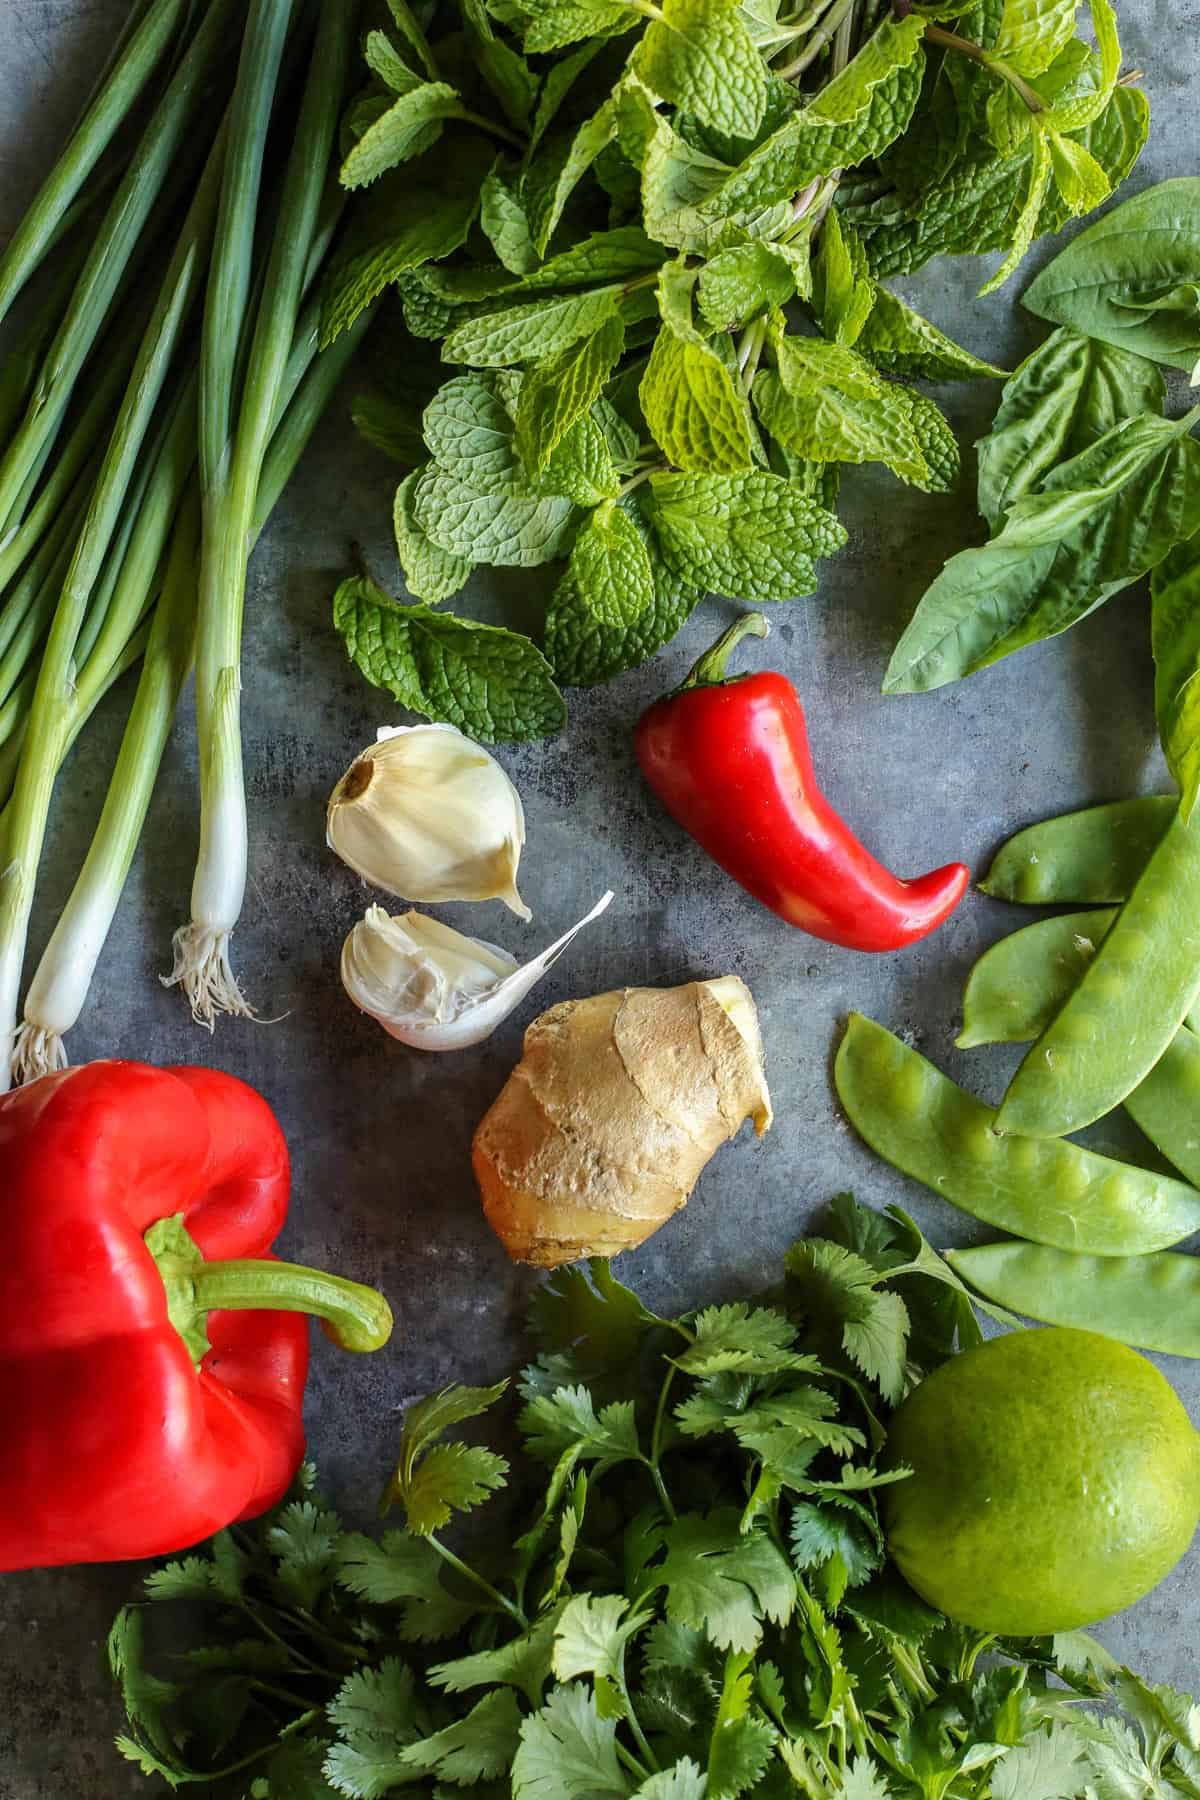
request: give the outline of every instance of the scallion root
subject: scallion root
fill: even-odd
[[[174,962],[171,973],[160,978],[165,986],[182,986],[195,1022],[213,1031],[218,1013],[253,1019],[257,1017],[255,1009],[245,1000],[228,958],[230,932],[191,922],[175,931],[172,942]]]
[[[69,1063],[62,1037],[58,1032],[24,1021],[19,1028],[12,1053],[11,1068],[13,1086],[20,1086],[36,1080],[43,1076],[66,1069]]]

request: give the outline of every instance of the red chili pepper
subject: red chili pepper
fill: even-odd
[[[384,1297],[357,1284],[274,1260],[267,1253],[287,1214],[289,1183],[288,1149],[267,1102],[230,1076],[198,1068],[158,1069],[130,1062],[103,1062],[49,1076],[0,1100],[0,1569],[146,1557],[182,1548],[276,1503],[292,1480],[304,1449],[301,1411],[308,1357],[307,1311],[321,1318],[335,1341],[350,1349],[375,1349],[390,1336],[391,1316]]]
[[[899,880],[871,856],[821,794],[812,766],[803,709],[793,685],[776,671],[726,677],[729,652],[748,632],[763,638],[769,629],[762,614],[744,614],[696,665],[680,688],[649,708],[636,727],[635,748],[645,779],[668,811],[736,881],[782,918],[815,936],[853,949],[892,951],[922,938],[942,923],[959,901],[970,878],[966,865],[954,862],[911,881]]]

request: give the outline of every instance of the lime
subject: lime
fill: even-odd
[[[1187,1550],[1200,1517],[1200,1441],[1172,1387],[1148,1360],[1108,1338],[1071,1328],[1014,1331],[957,1356],[932,1373],[895,1412],[889,1434],[888,1459],[912,1467],[912,1477],[882,1491],[890,1552],[900,1570],[923,1599],[956,1620],[1002,1635],[1039,1635],[1076,1628],[1118,1611],[1154,1588]]]

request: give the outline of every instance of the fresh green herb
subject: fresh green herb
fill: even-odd
[[[960,473],[954,434],[935,404],[903,381],[1000,375],[888,292],[879,279],[941,251],[1006,253],[989,288],[1011,274],[1035,235],[1099,204],[1133,164],[1146,132],[1145,100],[1117,82],[1121,57],[1110,0],[1093,0],[1094,49],[1076,35],[1074,5],[939,6],[890,18],[862,0],[795,8],[764,0],[461,0],[434,9],[427,37],[397,0],[392,29],[369,34],[369,81],[349,113],[343,182],[368,191],[326,287],[324,331],[332,339],[384,287],[395,284],[409,330],[473,373],[443,373],[420,422],[382,397],[357,405],[365,434],[414,468],[396,503],[398,545],[410,595],[434,605],[450,597],[475,565],[569,564],[550,601],[544,647],[560,682],[600,682],[654,653],[679,628],[703,587],[767,602],[814,591],[817,562],[845,540],[829,513],[838,465],[876,461],[931,493],[951,489]]]
[[[505,1389],[451,1388],[409,1408],[387,1502],[402,1506],[406,1523],[375,1538],[345,1530],[303,1472],[298,1495],[254,1528],[238,1527],[148,1577],[149,1607],[125,1607],[112,1629],[108,1654],[129,1721],[117,1747],[134,1765],[178,1788],[236,1771],[250,1800],[341,1795],[366,1800],[406,1789],[528,1800],[719,1800],[804,1793],[816,1800],[887,1800],[908,1793],[965,1800],[1073,1800],[1135,1774],[1145,1793],[1184,1794],[1196,1770],[1195,1713],[1185,1696],[1145,1686],[1085,1636],[1002,1642],[953,1624],[922,1604],[887,1565],[875,1494],[906,1472],[876,1464],[889,1409],[922,1375],[980,1336],[962,1286],[899,1210],[878,1216],[843,1196],[831,1207],[826,1236],[795,1245],[772,1293],[667,1320],[656,1317],[600,1263],[559,1272],[534,1295],[531,1322],[539,1353],[521,1375],[520,1447],[511,1460],[447,1433],[499,1406]],[[166,1679],[155,1672],[145,1646],[161,1604],[180,1601],[203,1632]],[[453,1514],[473,1513],[507,1483],[509,1510],[487,1528],[443,1535]]]

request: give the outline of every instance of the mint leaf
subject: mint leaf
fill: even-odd
[[[725,474],[749,467],[753,456],[746,402],[728,368],[699,336],[683,338],[665,324],[657,337],[639,389],[641,403],[649,429],[671,463],[684,470]]]
[[[632,623],[654,603],[654,579],[649,555],[640,533],[627,512],[610,499],[597,506],[581,526],[571,555],[568,576],[581,603],[593,614],[602,626],[620,629]]]
[[[400,703],[428,718],[453,724],[484,742],[515,741],[541,736],[562,728],[566,708],[553,682],[549,665],[528,639],[500,628],[435,612],[425,605],[401,606],[366,578],[351,578],[340,585],[333,599],[334,622],[351,658],[370,682],[389,690]]]
[[[618,127],[618,97],[610,96],[593,117],[574,130],[556,134],[545,141],[527,169],[522,182],[522,198],[529,218],[534,245],[539,255],[544,255],[573,190],[604,148],[614,140]]]
[[[786,200],[811,181],[882,154],[907,127],[921,91],[924,69],[922,43],[925,21],[913,13],[901,22],[888,20],[878,27],[841,74],[714,186],[698,208],[704,217],[714,219]]]
[[[363,48],[364,58],[372,72],[396,94],[402,95],[421,85],[422,78],[414,73],[398,52],[387,33],[376,29],[366,33]]]
[[[599,408],[595,407],[569,428],[551,452],[537,481],[539,491],[563,495],[582,507],[593,507],[604,500],[616,498],[621,488],[620,477],[614,465],[607,437],[597,418]]]
[[[495,32],[483,0],[460,0],[467,39],[476,65],[486,85],[498,101],[509,123],[520,133],[528,128],[539,88],[539,79],[521,55]]]
[[[738,0],[662,0],[662,20],[651,23],[634,56],[634,67],[641,78],[663,99],[695,115],[704,125],[739,138],[756,134],[766,107],[767,83],[765,66],[739,12]]]
[[[995,56],[1020,74],[1034,77],[1047,70],[1074,35],[1078,0],[1005,0],[995,41],[992,47]]]
[[[857,354],[819,339],[785,339],[778,372],[764,370],[756,377],[753,390],[756,409],[765,429],[791,451],[812,460],[857,463],[880,460],[909,482],[924,486],[930,479],[930,470],[914,426],[912,408],[905,390],[882,381],[862,358],[849,365],[838,358],[854,358]]]
[[[505,269],[518,276],[527,274],[538,267],[539,258],[533,242],[527,215],[518,196],[498,167],[494,167],[487,176],[481,190],[480,225]]]
[[[1005,372],[962,348],[887,289],[875,286],[873,304],[857,342],[861,351],[880,367],[901,375],[917,376],[936,381],[982,377],[1004,378]]]
[[[343,186],[353,189],[372,184],[386,171],[429,149],[442,121],[463,117],[465,110],[458,92],[446,83],[428,82],[416,86],[403,93],[363,134],[343,162],[339,176]],[[431,134],[430,126],[438,128]]]
[[[325,347],[349,326],[379,293],[404,272],[449,254],[463,245],[478,211],[482,183],[495,157],[491,147],[475,134],[463,134],[385,178],[358,209],[346,235],[346,243],[329,268],[322,305],[321,342]]]
[[[582,602],[569,575],[564,576],[554,594],[546,619],[545,652],[558,681],[565,686],[589,686],[604,682],[644,662],[675,637],[701,598],[700,591],[681,583],[660,563],[654,570],[654,591],[650,606],[625,628],[604,627],[595,614]]]
[[[957,437],[948,421],[930,397],[913,389],[905,390],[913,432],[928,470],[926,478],[916,484],[930,492],[940,493],[951,492],[957,486],[961,470],[961,460]]]
[[[740,475],[656,475],[651,478],[647,512],[667,563],[682,580],[723,593],[761,602],[786,600],[816,590],[814,558],[832,554],[846,543],[846,533],[836,519],[784,478],[759,470]]]
[[[353,424],[364,440],[402,465],[413,468],[425,461],[426,452],[418,418],[411,409],[384,393],[375,391],[357,394],[352,404],[351,416]]]
[[[798,294],[807,295],[811,286],[806,245],[794,247],[757,241],[725,250],[712,257],[700,271],[696,290],[700,313],[714,331],[734,331],[773,308],[781,307]]]
[[[761,1640],[763,1619],[784,1625],[795,1606],[796,1585],[785,1559],[763,1531],[740,1532],[740,1513],[735,1509],[719,1509],[707,1515],[685,1514],[664,1529],[665,1561],[647,1571],[648,1582],[666,1588],[666,1610],[671,1621],[703,1631],[722,1650],[753,1651]]]
[[[541,53],[559,49],[585,38],[623,33],[639,23],[638,15],[622,0],[524,0],[521,9],[525,13],[524,44],[527,53]]]
[[[1012,229],[1010,247],[999,267],[978,291],[980,299],[997,290],[1020,265],[1033,240],[1051,177],[1050,132],[1035,120],[1025,196]]]
[[[473,318],[449,333],[443,346],[443,361],[483,367],[503,367],[556,354],[616,316],[617,287],[603,287],[582,293],[529,302]]]
[[[576,515],[572,503],[564,497],[546,496],[516,476],[508,481],[480,483],[470,474],[434,463],[421,474],[414,494],[417,521],[433,541],[459,557],[473,553],[479,560],[497,566],[535,566],[563,556],[571,537]]]
[[[595,1700],[583,1684],[575,1683],[555,1689],[544,1708],[524,1721],[511,1773],[513,1800],[623,1800],[633,1789],[617,1758],[614,1720],[600,1718]]]
[[[600,395],[624,348],[625,324],[616,310],[610,310],[588,334],[538,363],[526,373],[517,403],[515,443],[527,469],[541,472],[567,432],[587,414]]]
[[[841,345],[853,346],[858,340],[876,299],[876,287],[870,276],[865,250],[857,234],[849,224],[843,225],[835,209],[831,209],[822,228],[820,257],[818,267],[818,309],[823,335]]]
[[[432,542],[417,521],[414,505],[415,490],[423,471],[417,468],[397,488],[393,510],[393,521],[399,559],[409,594],[434,606],[459,591],[475,566],[471,560],[446,551]]]

